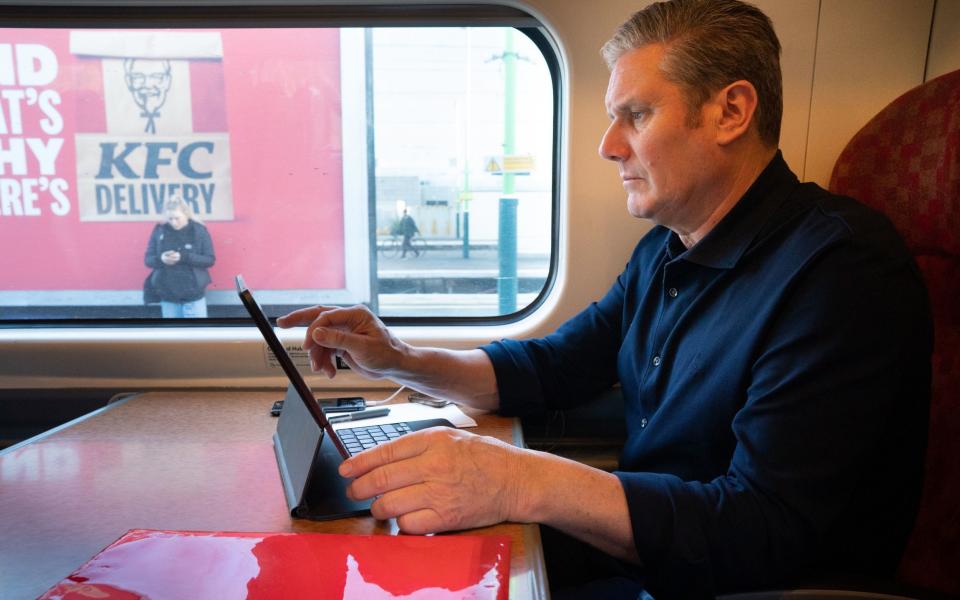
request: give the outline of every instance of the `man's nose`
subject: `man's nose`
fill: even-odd
[[[619,162],[625,160],[629,153],[629,147],[625,141],[620,129],[619,124],[614,120],[610,124],[602,136],[598,151],[601,157],[610,160]]]

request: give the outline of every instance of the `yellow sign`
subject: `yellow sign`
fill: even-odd
[[[532,155],[508,155],[503,157],[503,171],[509,173],[528,173],[534,169],[534,161]]]
[[[492,174],[500,175],[505,173],[522,174],[529,174],[534,168],[534,160],[532,155],[504,155],[506,156],[491,157],[486,161],[485,171]]]

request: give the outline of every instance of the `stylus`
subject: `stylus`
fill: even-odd
[[[336,423],[368,419],[385,416],[389,414],[390,410],[389,408],[384,407],[343,414],[330,415],[327,420],[331,423]]]
[[[332,413],[359,412],[364,410],[366,406],[360,405],[354,406],[323,406],[322,411],[327,414]]]

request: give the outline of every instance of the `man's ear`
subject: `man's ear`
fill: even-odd
[[[745,80],[738,80],[718,91],[714,98],[719,109],[719,114],[716,124],[717,142],[722,146],[728,145],[745,135],[752,125],[758,102],[758,97],[755,87],[749,82]]]

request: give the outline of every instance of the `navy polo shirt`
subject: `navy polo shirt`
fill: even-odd
[[[912,259],[890,222],[877,212],[811,184],[799,182],[778,153],[739,202],[698,244],[688,250],[668,228],[656,227],[641,239],[624,271],[606,295],[543,339],[495,342],[484,347],[496,371],[502,414],[515,415],[577,406],[618,382],[622,387],[628,435],[617,473],[627,497],[636,548],[643,562],[648,589],[669,596],[706,596],[723,591],[773,585],[813,572],[892,574],[911,527],[920,489],[930,385],[931,324],[925,287]]]

